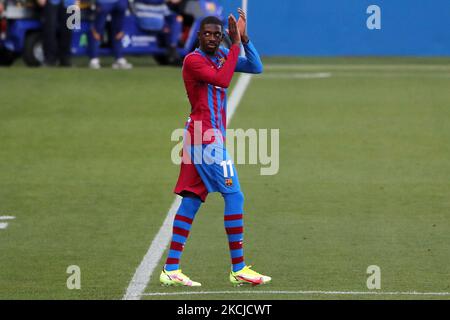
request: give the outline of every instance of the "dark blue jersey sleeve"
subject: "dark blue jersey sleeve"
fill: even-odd
[[[243,44],[244,49],[245,53],[245,56],[239,56],[239,58],[235,70],[237,72],[257,74],[262,73],[263,69],[263,65],[259,55],[256,49],[250,40],[247,44]],[[221,50],[228,54],[228,49],[222,47]]]

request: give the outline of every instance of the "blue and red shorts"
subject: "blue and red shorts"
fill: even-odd
[[[230,156],[225,147],[222,143],[210,143],[212,144],[193,145],[183,149],[190,154],[184,156],[181,165],[180,174],[174,192],[182,196],[187,192],[191,192],[197,195],[204,201],[209,193],[213,192],[228,193],[232,193],[240,191],[240,184],[236,168]]]

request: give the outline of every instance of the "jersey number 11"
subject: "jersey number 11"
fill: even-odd
[[[222,166],[223,170],[223,175],[226,179],[228,176],[228,172],[227,166],[229,166],[229,171],[230,175],[229,176],[232,177],[234,176],[234,172],[232,162],[231,160],[226,160],[228,161],[222,161],[220,165]]]

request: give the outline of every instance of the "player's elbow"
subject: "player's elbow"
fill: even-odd
[[[258,65],[254,68],[254,72],[255,74],[259,74],[263,73],[263,65],[261,64],[259,65]]]
[[[262,63],[256,63],[251,66],[251,73],[256,74],[261,74],[263,71],[263,67]]]

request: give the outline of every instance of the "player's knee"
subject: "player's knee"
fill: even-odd
[[[225,193],[221,195],[224,197],[225,203],[225,209],[226,213],[243,213],[243,209],[244,201],[245,200],[244,195],[241,191],[236,191],[238,192],[230,193]]]
[[[198,197],[194,197],[186,196],[185,198],[184,196],[180,206],[180,212],[190,213],[194,215],[196,214],[200,207],[202,202],[200,198]]]
[[[237,191],[239,192],[233,193],[233,198],[234,196],[235,201],[243,205],[243,204],[245,200],[244,195],[241,191]]]

